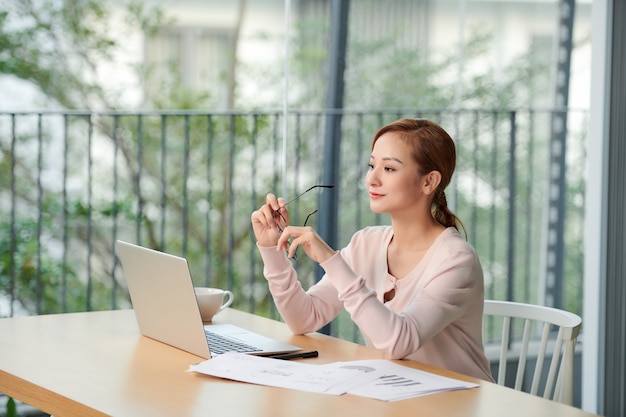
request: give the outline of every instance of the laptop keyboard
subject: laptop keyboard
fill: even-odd
[[[228,338],[205,329],[205,332],[209,347],[212,354],[220,354],[228,352],[237,352],[244,353],[261,351],[261,350],[245,343],[232,339]]]

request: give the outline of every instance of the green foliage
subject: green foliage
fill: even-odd
[[[83,222],[94,208],[87,208],[81,203],[69,204],[66,212],[67,222],[63,222],[62,208],[55,199],[42,202],[41,217],[37,217],[37,212],[33,210],[20,210],[15,215],[15,221],[11,222],[9,217],[0,222],[0,287],[23,308],[31,313],[55,313],[110,308],[110,301],[107,295],[112,290],[96,277],[103,276],[101,272],[94,272],[94,279],[90,282],[80,278],[83,274],[78,273],[75,265],[83,265],[70,254],[69,259],[61,260],[55,248],[61,246],[63,233],[73,236],[79,236],[84,229]],[[103,212],[110,210],[106,208]]]
[[[7,398],[6,407],[6,417],[17,417],[17,409],[16,404],[13,398],[9,397]]]
[[[116,108],[115,95],[124,89],[124,85],[117,91],[105,90],[99,81],[100,77],[98,63],[114,60],[118,50],[124,46],[120,44],[130,30],[135,30],[139,27],[149,32],[159,25],[167,22],[159,9],[147,8],[140,2],[129,2],[123,19],[114,19],[109,3],[92,0],[75,0],[60,2],[39,2],[31,0],[5,2],[0,5],[0,73],[10,74],[33,83],[51,99],[66,109],[87,108]]]

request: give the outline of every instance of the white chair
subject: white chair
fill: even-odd
[[[496,326],[501,322],[502,330],[502,336],[500,342],[497,383],[501,385],[505,384],[507,359],[519,359],[516,375],[514,389],[522,390],[537,396],[541,380],[545,379],[543,397],[563,403],[572,405],[573,399],[573,385],[574,353],[576,341],[581,327],[582,320],[578,315],[565,311],[548,307],[514,302],[485,300],[484,307],[484,328]],[[536,364],[532,377],[532,381],[530,389],[522,387],[527,359],[532,356],[536,352]],[[511,343],[510,335],[512,323],[518,322],[523,322],[523,330],[521,342]],[[547,376],[543,378],[543,367],[549,345],[554,345],[551,362]],[[540,331],[532,331],[538,326],[532,323],[539,323]],[[485,346],[490,346],[488,341]],[[538,349],[532,348],[538,345]]]

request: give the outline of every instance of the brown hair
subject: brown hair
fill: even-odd
[[[456,150],[454,142],[447,132],[437,124],[425,119],[399,119],[380,128],[373,137],[372,150],[377,140],[384,134],[390,132],[398,132],[401,140],[410,145],[413,150],[412,155],[420,170],[420,175],[424,175],[432,171],[438,171],[441,175],[441,181],[434,195],[432,203],[432,213],[435,220],[444,226],[459,229],[459,225],[465,231],[465,227],[455,214],[448,208],[446,196],[444,191],[450,182],[456,166]]]

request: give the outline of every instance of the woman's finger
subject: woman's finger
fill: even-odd
[[[277,245],[277,250],[282,250],[287,251],[289,244],[289,240],[293,238],[297,238],[300,234],[299,232],[301,228],[294,226],[285,226],[278,240]]]
[[[298,248],[302,247],[308,257],[316,262],[320,263],[325,261],[334,255],[335,251],[319,236],[313,228],[309,226],[303,227],[298,227],[290,226],[285,228],[278,241],[277,250],[287,251],[288,257],[293,258]]]
[[[283,232],[279,238],[277,245],[277,250],[287,252],[288,257],[292,258],[300,245],[310,245],[311,241],[315,234],[311,227],[306,227],[288,226],[283,231]]]

